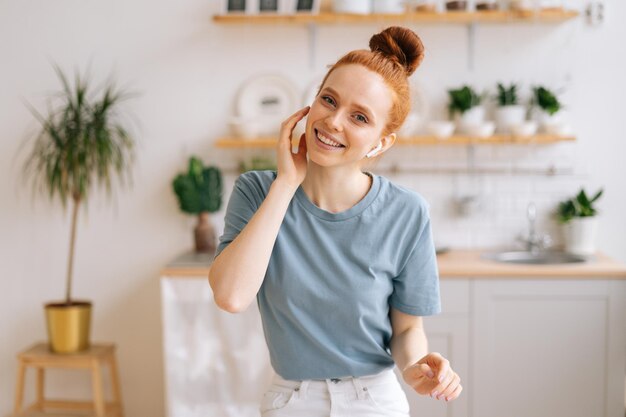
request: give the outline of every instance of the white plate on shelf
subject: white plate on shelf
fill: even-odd
[[[298,95],[297,90],[291,82],[283,76],[275,74],[262,74],[254,77],[245,82],[238,91],[236,101],[236,111],[238,116],[244,119],[256,121],[257,135],[273,135],[279,133],[281,123],[294,112],[298,110]]]

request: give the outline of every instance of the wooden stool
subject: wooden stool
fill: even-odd
[[[35,416],[68,415],[59,413],[48,414],[48,409],[80,411],[99,417],[107,417],[112,416],[123,417],[122,401],[115,355],[115,344],[92,344],[88,350],[72,354],[56,354],[50,351],[47,343],[38,343],[18,354],[18,369],[14,413],[14,417],[21,416]],[[44,395],[44,372],[46,368],[82,368],[91,370],[92,374],[93,401],[45,400]],[[26,367],[33,367],[37,369],[36,390],[36,402],[22,411]],[[113,402],[105,403],[103,389],[101,368],[104,364],[110,367]]]

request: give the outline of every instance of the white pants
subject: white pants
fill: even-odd
[[[378,374],[360,377],[349,377],[338,379],[312,380],[286,380],[275,373],[270,387],[263,396],[260,406],[261,417],[345,417],[351,416],[366,417],[380,416],[399,417],[409,417],[409,406],[407,398],[393,369],[388,369]]]

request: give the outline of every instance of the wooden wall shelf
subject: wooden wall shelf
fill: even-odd
[[[236,14],[214,15],[213,21],[220,24],[278,24],[282,23],[295,24],[377,23],[382,22],[407,22],[439,24],[444,23],[460,24],[481,23],[500,23],[533,22],[554,23],[563,22],[578,16],[579,12],[574,10],[550,9],[551,10],[531,11],[484,11],[426,12],[415,12],[400,14],[370,14],[366,15],[348,14],[340,14],[325,12],[317,14],[278,15],[274,14],[260,14],[256,15]]]
[[[568,141],[574,141],[576,137],[570,136],[560,136],[554,135],[540,134],[527,137],[519,137],[508,135],[496,135],[484,138],[456,135],[450,137],[446,139],[442,139],[432,136],[420,136],[401,138],[397,140],[396,145],[409,146],[440,145],[466,145],[473,144],[477,145],[520,144],[547,144]],[[219,148],[271,148],[276,146],[276,137],[264,137],[253,139],[244,139],[227,137],[216,140],[215,146]],[[293,146],[297,146],[295,138],[292,142]]]

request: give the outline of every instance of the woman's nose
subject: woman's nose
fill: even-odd
[[[331,129],[340,132],[343,130],[343,116],[340,111],[336,111],[327,117],[325,121],[327,126]]]

